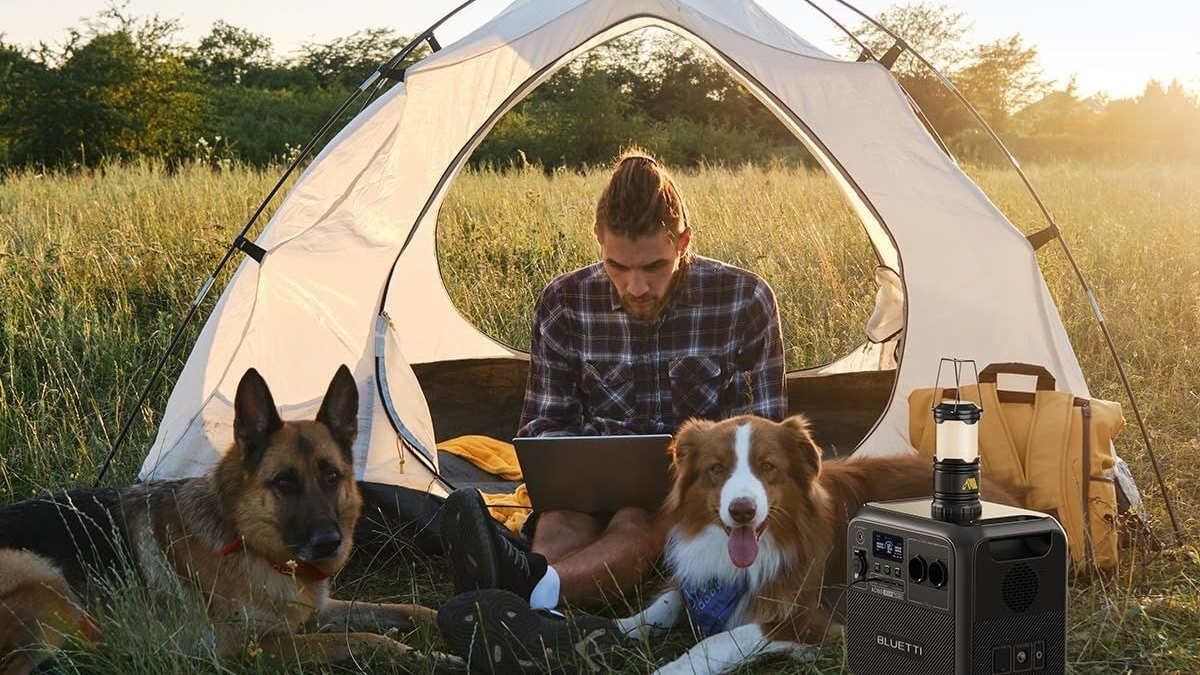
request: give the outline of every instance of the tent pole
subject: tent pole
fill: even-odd
[[[1082,287],[1099,325],[1138,424],[1146,451],[1151,461],[1157,484],[1170,520],[1177,544],[1183,543],[1184,538],[1170,497],[1130,382],[1126,375],[1119,355],[1092,291],[1049,210],[1014,156],[999,136],[978,111],[950,80],[917,51],[908,46],[908,50],[965,108],[1005,156],[1036,203],[1061,245]],[[902,41],[901,37],[846,0],[833,0],[851,11],[894,40]],[[803,0],[822,14],[840,29],[867,54],[871,52],[855,35],[816,4],[814,0]]]
[[[160,357],[148,381],[142,390],[133,408],[126,417],[116,439],[106,455],[92,487],[98,487],[101,483],[114,458],[116,453],[126,438],[134,420],[144,404],[151,390],[161,373],[169,356],[173,353],[178,344],[187,325],[197,310],[200,301],[206,293],[206,289],[210,286],[213,279],[211,275],[189,307],[183,319],[179,324],[167,348]]]
[[[1153,450],[1146,426],[1135,398],[1131,384],[1125,372],[1114,342],[1093,292],[1085,278],[1081,269],[1076,262],[1064,238],[1060,234],[1057,238],[1084,291],[1113,359],[1136,420],[1154,472],[1174,532],[1176,546],[1185,542],[1171,499],[1169,498],[1157,458]]]
[[[97,474],[93,487],[100,485],[117,453],[127,437],[134,421],[161,375],[167,361],[178,346],[184,332],[219,275],[232,258],[236,250],[241,250],[261,261],[262,251],[247,239],[246,235],[289,178],[350,107],[368,88],[377,85],[384,74],[394,72],[403,61],[423,43],[437,44],[432,32],[450,18],[476,0],[466,0],[412,40],[363,82],[334,113],[302,148],[227,248],[222,258],[199,290],[179,324],[168,346],[161,356],[132,409],[126,417]]]

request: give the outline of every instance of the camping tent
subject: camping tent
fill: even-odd
[[[906,394],[912,389],[931,385],[941,357],[1042,364],[1055,375],[1059,388],[1087,398],[1089,390],[1029,243],[932,138],[890,71],[877,61],[850,62],[831,57],[804,40],[750,0],[517,0],[490,22],[408,68],[404,77],[354,118],[308,166],[241,262],[203,329],[172,392],[155,441],[139,474],[143,480],[196,476],[212,465],[232,437],[232,401],[240,374],[252,365],[264,375],[286,416],[311,415],[338,363],[349,363],[363,395],[356,467],[360,481],[438,496],[445,493],[434,444],[452,434],[483,431],[499,436],[514,431],[527,355],[491,340],[462,318],[444,289],[435,253],[435,229],[442,198],[474,149],[503,114],[575,56],[624,33],[650,26],[665,28],[693,41],[738,79],[794,133],[841,188],[865,229],[882,267],[897,273],[903,289],[886,280],[876,327],[896,324],[897,308],[903,308],[903,347],[897,366],[881,378],[855,368],[891,366],[890,358],[854,359],[788,376],[794,407],[827,378],[861,377],[876,400],[852,442],[857,453],[876,455],[908,451]],[[877,337],[898,346],[894,331]]]

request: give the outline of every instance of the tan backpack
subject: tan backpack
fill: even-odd
[[[916,389],[908,397],[910,442],[922,455],[934,456],[936,431],[931,407],[945,399],[971,401],[983,408],[979,433],[981,472],[1000,481],[1028,490],[1025,507],[1053,515],[1066,530],[1071,557],[1076,567],[1088,563],[1105,572],[1116,568],[1118,543],[1115,488],[1111,471],[1115,462],[1111,441],[1124,425],[1121,406],[1118,402],[1078,398],[1067,392],[1055,391],[1055,378],[1042,366],[1017,363],[996,363],[979,371],[979,385],[965,384],[960,390],[937,388]],[[998,388],[997,377],[1000,373],[1036,377],[1037,385],[1035,391],[1016,391]]]

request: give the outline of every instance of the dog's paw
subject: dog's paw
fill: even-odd
[[[803,644],[798,643],[793,645],[787,653],[787,656],[792,660],[798,663],[814,663],[819,657],[821,649],[819,645]]]
[[[646,624],[639,616],[634,616],[616,620],[617,631],[626,638],[631,640],[640,641],[646,639],[651,636],[652,632],[651,627]]]

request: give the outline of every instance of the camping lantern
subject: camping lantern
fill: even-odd
[[[964,364],[970,363],[975,373],[976,386],[978,390],[978,371],[973,360],[965,360],[941,358],[935,388],[940,378],[942,364],[948,361],[952,363],[955,383],[953,401],[946,394],[932,410],[936,426],[934,476],[934,493],[931,510],[932,517],[937,520],[960,524],[974,523],[983,511],[979,496],[980,464],[978,450],[979,424],[982,408],[972,402],[961,400],[962,388],[961,374]]]

